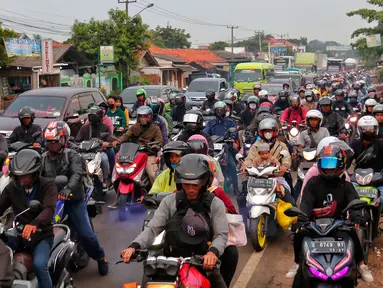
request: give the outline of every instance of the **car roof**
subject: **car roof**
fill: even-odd
[[[125,90],[129,90],[146,89],[159,89],[157,90],[169,88],[174,89],[178,89],[174,86],[168,85],[142,85],[138,86],[132,86],[125,89]]]
[[[97,92],[102,93],[96,88],[82,88],[62,87],[46,87],[48,88],[43,88],[30,90],[23,93],[17,96],[17,97],[24,96],[50,96],[67,97],[71,97],[71,96],[79,93],[90,92]]]
[[[205,82],[209,81],[213,82],[212,81],[218,82],[225,81],[227,80],[223,78],[198,78],[196,79],[195,79],[191,82],[197,81],[201,81]]]

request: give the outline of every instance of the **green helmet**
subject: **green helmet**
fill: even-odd
[[[222,108],[226,109],[226,105],[227,106],[225,102],[221,101],[219,101],[214,104],[214,109],[218,108]]]
[[[136,93],[136,97],[141,96],[139,95],[144,95],[145,100],[146,98],[146,93],[145,89],[141,88],[139,89],[137,89]]]

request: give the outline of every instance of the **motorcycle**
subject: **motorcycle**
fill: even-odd
[[[159,142],[152,142],[144,145],[140,145],[135,143],[125,143],[121,144],[120,149],[116,156],[116,161],[113,178],[113,183],[114,183],[118,198],[118,214],[120,221],[126,221],[126,204],[136,204],[135,200],[139,198],[138,195],[143,195],[142,191],[148,191],[150,186],[150,178],[144,173],[148,158],[147,152],[151,152],[154,153],[153,148]]]
[[[299,151],[298,152],[298,158],[302,161],[299,161],[299,164],[297,172],[297,179],[293,195],[293,196],[296,201],[298,197],[305,177],[309,169],[315,164],[316,160],[316,148],[305,148]]]
[[[313,221],[304,213],[296,207],[288,208],[284,213],[286,216],[293,217],[299,216],[304,222],[301,231],[308,231],[316,236],[308,236],[304,237],[302,247],[301,272],[294,281],[298,281],[302,287],[353,287],[357,286],[358,276],[356,267],[357,263],[354,257],[356,247],[350,234],[355,232],[355,224],[347,220],[336,220],[332,218],[324,218],[316,217],[317,219]],[[354,200],[342,211],[342,216],[345,218],[348,211],[363,209],[366,205],[366,201]],[[335,237],[331,234],[337,231],[346,232],[348,235],[341,237]],[[313,209],[318,211],[324,209]]]
[[[72,256],[74,248],[74,244],[70,239],[71,232],[68,226],[61,224],[53,225],[54,239],[48,263],[50,275],[52,280],[53,287],[66,288],[74,288],[73,280],[66,268]],[[32,268],[33,259],[32,255],[26,252],[14,252],[12,260],[15,279],[12,287],[17,287],[38,288],[38,282],[36,277],[33,272]],[[35,200],[32,200],[28,208],[15,216],[13,223],[13,228],[6,230],[5,227],[0,225],[0,234],[4,237],[15,242],[22,242],[21,237],[21,233],[24,227],[17,222],[17,218],[29,211],[37,213],[41,210],[41,203]]]
[[[282,126],[282,130],[286,140],[287,140],[290,145],[296,149],[298,146],[298,141],[301,131],[304,129],[305,125],[303,124],[297,124],[297,121],[293,120],[295,121],[292,121],[291,125],[284,125]],[[293,160],[292,158],[292,170],[296,170],[298,165],[298,161],[295,157]]]
[[[376,188],[381,185],[383,176],[380,172],[374,174],[374,170],[372,168],[366,169],[357,168],[355,172],[350,178],[351,181],[359,195],[360,199],[367,202],[367,206],[364,210],[365,212],[367,225],[363,231],[364,236],[363,251],[366,264],[367,262],[369,249],[372,245],[374,239],[379,236],[380,232],[379,225],[381,214],[381,203],[380,198],[381,192]]]

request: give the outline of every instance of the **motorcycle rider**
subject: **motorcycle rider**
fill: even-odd
[[[199,134],[205,137],[208,142],[209,146],[210,153],[209,154],[213,153],[214,149],[214,144],[212,140],[210,135],[203,131],[203,127],[204,119],[202,114],[201,111],[195,110],[191,110],[187,111],[183,118],[183,122],[184,128],[178,136],[176,140],[186,142],[190,137],[194,135]]]
[[[52,288],[52,282],[48,266],[48,262],[53,242],[53,228],[52,221],[56,205],[57,197],[57,192],[55,183],[51,180],[40,176],[42,162],[41,157],[36,151],[29,149],[24,149],[17,153],[12,160],[10,164],[10,174],[13,179],[5,188],[0,195],[0,216],[11,206],[15,216],[27,209],[31,200],[37,200],[42,204],[41,211],[26,213],[17,218],[18,222],[24,226],[22,236],[25,241],[25,248],[33,254],[33,269],[37,278],[39,287],[46,288]],[[6,263],[1,262],[3,266]]]
[[[173,121],[180,122],[183,120],[183,116],[185,115],[186,111],[190,110],[190,109],[189,105],[186,105],[186,97],[184,94],[180,93],[176,95],[175,100],[176,106],[172,108],[172,109],[170,112],[170,116],[171,116]]]
[[[322,80],[318,82],[318,90],[320,94],[320,98],[321,97],[327,96],[329,91],[328,92],[328,87],[326,85],[326,81],[328,80],[324,81]]]
[[[289,90],[290,86],[290,84],[286,82],[284,84],[283,82],[282,89],[285,90]]]
[[[162,142],[165,146],[168,142],[168,127],[166,119],[159,114],[160,108],[161,108],[161,104],[156,96],[149,96],[146,100],[145,102],[145,106],[147,106],[152,110],[153,114],[152,123],[157,125],[160,128],[162,136]]]
[[[274,111],[278,110],[281,111],[285,111],[290,105],[288,97],[290,96],[290,91],[286,90],[283,90],[278,93],[278,99],[275,101],[274,106]]]
[[[147,94],[145,90],[146,89],[140,88],[136,90],[136,94],[137,100],[132,107],[132,112],[134,112],[138,110],[138,108],[145,105],[146,96]]]
[[[156,178],[148,194],[160,193],[165,192],[172,192],[176,190],[176,185],[174,179],[174,171],[176,167],[180,162],[182,157],[190,152],[190,148],[185,142],[181,141],[173,141],[165,145],[163,149],[163,155],[165,163],[168,168],[159,174]]]
[[[306,113],[307,113],[306,109],[301,106],[300,103],[300,99],[298,95],[294,95],[290,97],[290,99],[291,107],[285,109],[281,116],[280,120],[281,124],[286,123],[286,122],[291,125],[292,121],[296,120],[298,125],[299,124],[303,123],[303,122],[306,117]]]
[[[362,110],[362,105],[359,101],[358,99],[358,95],[354,92],[356,91],[352,91],[350,95],[349,96],[349,102],[351,106],[352,107],[354,112],[361,112]]]
[[[373,108],[378,104],[375,99],[367,99],[365,102],[364,108],[365,106],[365,110],[362,114],[362,116],[372,116],[373,114]]]
[[[207,100],[203,101],[201,109],[201,111],[205,111],[209,109],[212,111],[214,107],[214,104],[218,101],[215,97],[216,93],[215,90],[211,89],[208,89],[206,92],[206,96]]]
[[[368,93],[365,87],[366,82],[364,80],[360,80],[359,83],[359,88],[360,86],[359,90],[363,95],[364,97],[368,96]]]
[[[343,90],[339,89],[335,91],[335,96],[336,102],[335,100],[332,104],[332,110],[337,113],[344,119],[345,119],[354,112],[352,107],[349,103],[345,101],[345,94]]]
[[[116,98],[116,106],[122,108],[120,109],[124,112],[126,120],[126,127],[130,126],[129,125],[130,119],[129,115],[129,111],[127,107],[124,106],[122,97],[120,96],[115,96]]]
[[[248,127],[255,116],[257,111],[258,105],[258,99],[256,96],[252,96],[248,98],[247,104],[247,108],[239,115],[243,122],[245,127]],[[260,95],[262,91],[266,91],[264,90],[263,89],[260,93]]]
[[[179,188],[177,192],[164,198],[161,202],[147,228],[133,241],[129,247],[121,252],[122,257],[125,263],[129,263],[132,255],[138,249],[145,249],[152,245],[155,237],[164,230],[166,231],[164,253],[165,257],[187,257],[193,254],[203,255],[205,270],[213,270],[207,277],[212,287],[226,288],[226,285],[221,275],[217,269],[213,269],[218,259],[224,253],[228,235],[228,223],[226,219],[226,211],[223,202],[207,190],[211,183],[212,177],[209,164],[204,155],[192,154],[188,154],[182,158],[180,163],[175,169],[175,180]],[[212,242],[209,247],[207,242]],[[192,229],[193,233],[187,232]],[[208,231],[203,228],[206,227]]]
[[[269,95],[267,90],[261,90],[258,95],[259,99],[259,105],[265,102],[270,103],[272,106],[273,104],[268,98]]]
[[[39,132],[41,133],[42,129],[39,125],[33,124],[35,118],[35,114],[29,106],[23,106],[18,113],[18,117],[20,122],[20,125],[15,127],[13,131],[7,140],[8,144],[9,144],[20,141],[21,142],[30,143],[31,139],[33,142],[32,136],[34,133]],[[38,142],[37,140],[36,143]]]
[[[261,84],[257,83],[255,83],[253,87],[253,92],[254,96],[258,96],[260,91],[262,90],[262,88]]]
[[[323,127],[327,128],[331,136],[338,136],[344,126],[344,121],[340,115],[332,110],[331,101],[332,100],[328,97],[324,97],[320,99],[318,103],[319,109],[322,113],[323,117],[322,126]]]
[[[109,108],[107,112],[107,116],[112,120],[114,127],[114,129],[121,130],[123,130],[126,126],[126,118],[125,114],[122,110],[121,108],[116,105],[117,99],[115,96],[109,96],[108,100]]]
[[[114,127],[113,124],[112,120],[106,115],[107,111],[109,107],[109,106],[106,102],[102,101],[103,102],[100,102],[96,105],[98,106],[102,109],[103,113],[102,123],[108,127],[110,131],[111,134],[113,134]],[[89,123],[89,122],[88,118],[85,123],[85,124]]]
[[[373,110],[373,114],[377,121],[379,125],[378,133],[377,138],[378,139],[382,139],[383,137],[383,104],[379,104],[375,106]]]
[[[173,129],[173,121],[171,117],[168,113],[165,113],[165,107],[166,103],[165,102],[162,98],[158,98],[159,104],[159,110],[158,114],[164,118],[166,120],[167,124],[167,128],[169,139],[171,134],[171,133]]]
[[[63,175],[67,176],[69,180],[65,188],[59,191],[58,200],[65,200],[64,215],[68,215],[74,228],[77,232],[80,240],[88,255],[98,263],[98,270],[101,277],[108,273],[109,268],[103,248],[101,248],[99,241],[90,224],[89,218],[87,210],[87,205],[84,199],[85,195],[83,180],[82,175],[85,171],[82,158],[77,152],[67,147],[70,135],[70,127],[63,121],[53,121],[47,126],[43,132],[43,136],[45,140],[47,151],[42,156],[42,164],[41,175],[48,178],[55,179],[56,176]]]
[[[315,95],[313,91],[311,90],[306,90],[304,94],[304,100],[306,100],[302,103],[302,107],[306,109],[306,111],[317,109],[317,105],[318,103],[314,101],[315,99]]]
[[[89,123],[84,124],[80,129],[76,137],[76,142],[80,143],[83,141],[89,140],[95,138],[102,142],[102,146],[103,152],[101,152],[101,168],[103,176],[103,192],[107,192],[110,185],[108,179],[110,172],[114,167],[109,167],[109,159],[106,151],[109,150],[108,153],[112,153],[115,158],[115,153],[113,148],[107,146],[108,142],[113,141],[111,137],[109,127],[108,127],[102,123],[103,113],[102,109],[97,106],[92,106],[89,110],[88,117]],[[101,139],[101,133],[106,133],[109,135]]]
[[[305,95],[306,89],[305,91],[304,87],[301,87],[298,92],[298,97],[299,95],[302,105],[305,101]]]
[[[300,206],[300,210],[311,218],[312,213],[314,209],[321,208],[330,214],[325,217],[333,217],[337,219],[341,217],[341,213],[352,200],[359,199],[359,196],[354,187],[351,183],[346,181],[344,175],[346,168],[346,154],[344,150],[337,146],[325,146],[322,150],[318,158],[317,166],[321,175],[312,177],[307,183],[304,189]],[[355,260],[359,263],[358,270],[361,275],[363,280],[367,282],[372,282],[373,278],[368,268],[364,263],[360,242],[356,234],[352,233],[351,236],[356,247]],[[303,223],[299,221],[291,227],[292,231],[297,232],[294,235],[294,247],[295,263],[301,263],[300,259],[303,239],[308,234],[299,231]],[[360,211],[350,211],[351,220],[359,226],[366,222]],[[302,267],[298,267],[293,284],[293,288],[301,287]]]

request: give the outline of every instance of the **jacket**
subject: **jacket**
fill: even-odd
[[[299,125],[300,124],[304,122],[306,117],[306,113],[307,113],[306,109],[302,107],[297,108],[299,109],[294,109],[290,107],[286,109],[285,109],[281,116],[280,122],[282,123],[284,122],[288,122],[288,124],[291,124],[295,119]]]
[[[2,135],[0,133],[0,163],[3,163],[8,156],[8,146],[6,138]],[[1,166],[2,168],[2,165]]]
[[[162,147],[163,146],[162,139],[162,134],[160,129],[157,125],[153,124],[148,125],[150,126],[145,127],[137,123],[135,124],[129,128],[127,132],[119,138],[120,141],[125,142],[131,139],[136,139],[138,144],[145,144],[156,141],[159,143],[157,145]]]
[[[137,100],[132,107],[131,111],[133,112],[135,111],[140,107],[145,105],[145,102],[143,101]]]
[[[323,116],[323,120],[321,126],[327,128],[331,136],[336,136],[339,134],[340,128],[341,130],[344,126],[344,120],[338,113],[331,111],[328,113],[323,113],[322,111]]]
[[[168,168],[167,169],[163,171],[156,177],[154,182],[148,194],[152,194],[166,192],[172,192],[176,190],[176,185],[174,179],[174,170],[171,174],[171,170],[172,169]],[[169,181],[171,178],[171,183],[169,186]]]
[[[162,116],[158,115],[154,117],[153,118],[152,123],[156,125],[160,128],[162,135],[162,141],[163,145],[166,145],[168,142],[168,136],[167,121]]]
[[[173,193],[162,200],[158,208],[155,212],[152,220],[148,223],[148,227],[134,240],[130,246],[137,249],[146,249],[150,247],[154,241],[155,237],[165,230],[167,224],[171,217],[176,213],[177,209],[176,197],[177,193]],[[209,251],[215,253],[218,257],[222,255],[226,246],[228,235],[228,224],[226,216],[226,210],[222,201],[215,196],[211,203],[209,213],[213,235],[212,242]]]
[[[126,120],[125,113],[120,109],[122,108],[118,107],[117,108],[114,112],[109,109],[108,109],[106,114],[111,120],[114,126],[114,128],[126,127]],[[121,118],[121,120],[117,120],[117,116]]]
[[[347,157],[347,167],[349,167],[354,159],[356,163],[355,169],[360,168],[365,168],[363,169],[372,168],[377,172],[381,171],[383,168],[383,140],[373,140],[373,142],[366,146],[361,139],[353,141],[350,146],[353,149],[354,153],[352,157]]]
[[[186,111],[190,110],[190,109],[189,105],[186,105],[186,102],[184,105],[178,106],[174,106],[170,112],[170,116],[172,117],[173,122],[182,122],[183,120],[183,116],[185,115]]]
[[[102,123],[108,127],[110,131],[110,133],[113,133],[114,132],[114,128],[112,120],[106,115],[102,118]],[[89,120],[86,120],[85,124],[89,123]]]
[[[252,166],[254,161],[259,155],[258,151],[258,147],[266,141],[262,139],[252,145],[246,158],[244,162],[243,167]],[[271,146],[270,144],[270,149],[271,155],[278,159],[281,157],[280,152],[284,150],[288,152],[289,152],[288,148],[287,148],[286,144],[278,140],[276,140]],[[291,157],[289,153],[289,157],[282,158],[282,165],[284,165],[289,169],[291,166]]]
[[[339,101],[334,101],[332,105],[332,111],[336,112],[337,113],[344,119],[345,119],[354,112],[352,107],[349,102],[344,101],[338,102]]]
[[[208,188],[209,192],[213,193],[224,203],[227,213],[232,214],[238,214],[237,210],[236,209],[228,195],[226,194],[222,188],[214,186],[211,186],[209,189]]]
[[[76,137],[76,142],[80,142],[92,139],[93,138],[99,138],[101,133],[107,133],[110,135],[105,139],[108,141],[113,141],[109,127],[101,123],[96,126],[96,127],[91,125],[90,123],[85,123],[80,129]]]
[[[239,116],[242,120],[243,122],[245,127],[249,126],[254,118],[255,118],[256,114],[256,110],[251,110],[248,108],[242,112]]]
[[[84,199],[85,197],[84,187],[82,177],[84,173],[86,173],[83,160],[80,155],[77,151],[71,149],[65,148],[63,152],[59,154],[58,158],[52,161],[48,155],[48,151],[42,154],[42,176],[53,179],[57,176],[64,175],[68,177],[68,182],[67,187],[73,195],[68,201],[79,201]]]
[[[378,136],[377,134],[377,139],[381,139],[382,141],[383,137],[383,123],[380,123],[379,125]]]
[[[40,132],[40,134],[42,130],[40,126],[35,124],[32,124],[27,127],[20,125],[14,128],[13,132],[11,134],[8,139],[9,144],[20,141],[20,142],[31,143],[32,137],[32,135],[36,132]]]
[[[126,121],[126,127],[130,126],[129,125],[130,120],[129,115],[129,111],[126,107],[124,111],[123,111],[125,115]]]
[[[31,224],[42,230],[34,233],[31,237],[31,245],[46,237],[53,236],[53,228],[52,221],[56,207],[57,197],[57,191],[56,186],[53,180],[43,177],[39,177],[33,189],[29,199],[24,189],[16,187],[14,180],[7,185],[0,196],[0,216],[10,207],[12,207],[14,215],[16,215],[27,209],[30,200],[36,200],[40,202],[42,206],[42,210],[40,213],[36,213],[29,211],[19,216],[17,221],[24,225]]]
[[[207,100],[203,101],[201,108],[201,111],[207,111],[205,110],[210,109],[213,110],[214,108],[214,104],[219,100],[215,99],[211,101],[209,100]]]
[[[341,217],[341,213],[352,200],[359,199],[359,196],[352,183],[346,181],[344,175],[342,178],[332,179],[328,179],[324,180],[321,176],[313,176],[307,183],[302,194],[302,197],[300,205],[300,210],[310,217],[314,208],[322,208],[324,207],[323,203],[328,201],[329,194],[331,194],[334,202],[336,202],[336,208],[331,217],[338,219]]]
[[[171,117],[168,113],[163,113],[162,117],[167,121],[168,133],[168,137],[170,138],[173,128],[173,121]]]
[[[282,111],[286,110],[290,105],[289,106],[289,102],[286,98],[286,100],[282,100],[279,98],[275,101],[274,106],[274,111],[277,108],[279,108],[281,112]]]
[[[236,123],[232,119],[225,117],[222,119],[214,119],[208,122],[204,130],[204,132],[212,136],[214,135],[218,136],[222,136],[226,138],[233,139],[238,139]],[[234,132],[228,130],[233,127]]]

